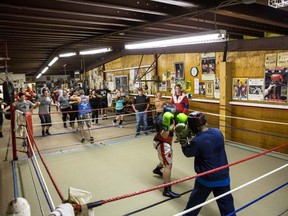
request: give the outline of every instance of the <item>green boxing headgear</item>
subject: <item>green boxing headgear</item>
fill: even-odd
[[[188,116],[187,115],[183,113],[179,113],[176,118],[177,118],[177,122],[180,123],[186,123],[188,119]]]

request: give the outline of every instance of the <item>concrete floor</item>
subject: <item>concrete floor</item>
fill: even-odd
[[[162,179],[156,176],[152,172],[158,162],[157,153],[152,144],[154,133],[151,133],[147,136],[134,137],[135,131],[134,117],[126,117],[127,122],[124,128],[111,127],[112,117],[105,121],[100,120],[98,125],[93,125],[94,143],[87,142],[82,145],[79,134],[72,132],[71,128],[64,129],[61,120],[61,115],[55,114],[53,118],[52,136],[40,138],[41,130],[39,126],[39,119],[37,115],[33,116],[35,140],[58,186],[66,199],[68,195],[68,188],[71,187],[92,192],[94,201],[103,200],[140,190],[147,189],[162,184]],[[185,206],[194,183],[194,179],[172,186],[173,190],[178,193],[185,193],[178,199],[168,199],[162,196],[162,190],[153,191],[129,198],[105,204],[94,209],[95,215],[111,216],[115,215],[147,215],[151,216],[158,215],[173,215],[182,211]],[[230,169],[232,182],[230,187],[233,189],[275,169],[287,163],[288,156],[281,154],[265,155],[232,167]],[[31,161],[27,160],[24,153],[19,153],[19,159],[16,163],[19,194],[27,199],[31,206],[32,216],[42,215],[32,179],[36,182],[36,186],[45,215],[49,215],[49,209],[35,177],[34,170],[30,171]],[[288,175],[287,168],[233,193],[235,201],[235,208],[237,209],[280,186],[288,181]],[[287,186],[251,205],[237,214],[246,216],[257,215],[268,216],[275,215],[288,215],[288,204],[287,200],[288,188]],[[0,152],[1,159],[0,170],[1,179],[0,214],[4,215],[7,204],[13,197],[13,189],[11,169],[11,148],[9,149],[7,161],[4,162],[8,140],[9,121],[5,121],[3,132],[5,137],[1,139]],[[193,158],[185,158],[178,144],[174,144],[174,163],[172,173],[172,181],[194,175]],[[226,149],[228,157],[230,163],[246,158],[257,153],[260,149],[250,148],[243,145],[227,142]],[[41,164],[41,166],[52,198],[56,206],[62,203]],[[203,207],[200,214],[204,216],[219,215],[216,203],[214,202]],[[21,149],[21,142],[16,145]]]

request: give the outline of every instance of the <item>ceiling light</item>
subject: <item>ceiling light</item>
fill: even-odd
[[[196,5],[195,4],[191,4],[191,3],[185,1],[171,0],[152,0],[150,1],[158,2],[166,4],[169,4],[182,7],[196,7]]]
[[[37,75],[36,79],[40,78],[42,75],[41,73]]]
[[[47,65],[50,67],[60,58],[56,57]]]
[[[226,41],[226,31],[224,30],[219,30],[217,31],[211,31],[194,34],[189,34],[176,37],[171,37],[159,39],[155,40],[145,41],[138,43],[129,44],[125,45],[125,49],[138,49],[157,48],[174,46],[178,46],[194,44],[208,43],[221,42]]]
[[[274,8],[280,8],[288,6],[288,0],[268,0],[268,5]]]
[[[82,55],[91,55],[95,54],[104,53],[112,51],[112,49],[110,48],[103,48],[101,49],[88,50],[80,51],[79,54]]]
[[[41,74],[44,74],[48,69],[48,67],[45,67],[41,72]]]
[[[76,52],[71,52],[67,53],[59,54],[59,57],[69,57],[77,55],[76,54]]]

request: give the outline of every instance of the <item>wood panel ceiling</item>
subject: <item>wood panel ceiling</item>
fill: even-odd
[[[1,56],[5,56],[4,47],[5,42],[8,48],[8,72],[19,73],[36,76],[58,53],[110,46],[114,49],[112,53],[87,56],[76,56],[69,58],[61,58],[48,70],[46,74],[63,74],[65,65],[66,72],[71,73],[77,70],[83,70],[96,62],[102,62],[110,56],[119,57],[125,43],[198,32],[219,29],[226,29],[230,39],[242,39],[246,36],[263,38],[266,32],[284,35],[288,35],[288,12],[287,8],[276,9],[268,6],[266,0],[259,0],[251,5],[251,0],[197,0],[185,1],[190,4],[186,6],[173,5],[167,0],[162,3],[155,0],[58,0],[0,0],[0,30]],[[6,71],[3,67],[4,61],[0,61],[0,72]]]

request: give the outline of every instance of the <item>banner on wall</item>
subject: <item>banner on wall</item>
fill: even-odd
[[[266,54],[265,59],[265,68],[275,68],[277,63],[277,54],[275,53],[271,54]]]
[[[219,99],[220,97],[220,78],[215,78],[214,83],[214,98],[215,98]]]
[[[247,93],[248,89],[247,88],[248,82],[248,78],[233,78],[233,82],[232,89],[233,94],[232,98],[238,100],[247,100]]]
[[[277,67],[281,67],[285,68],[286,67],[287,69],[288,65],[288,52],[283,52],[285,53],[278,53],[277,63]]]
[[[251,100],[260,101],[264,99],[264,79],[249,79],[248,82],[249,87],[248,88],[248,99]]]
[[[287,102],[287,93],[288,83],[288,68],[283,68],[279,69],[266,69],[265,72],[265,82],[264,99],[268,101]]]
[[[216,55],[213,51],[213,53],[202,53],[201,56],[201,60],[202,76],[202,80],[213,80],[215,79],[216,67]]]

